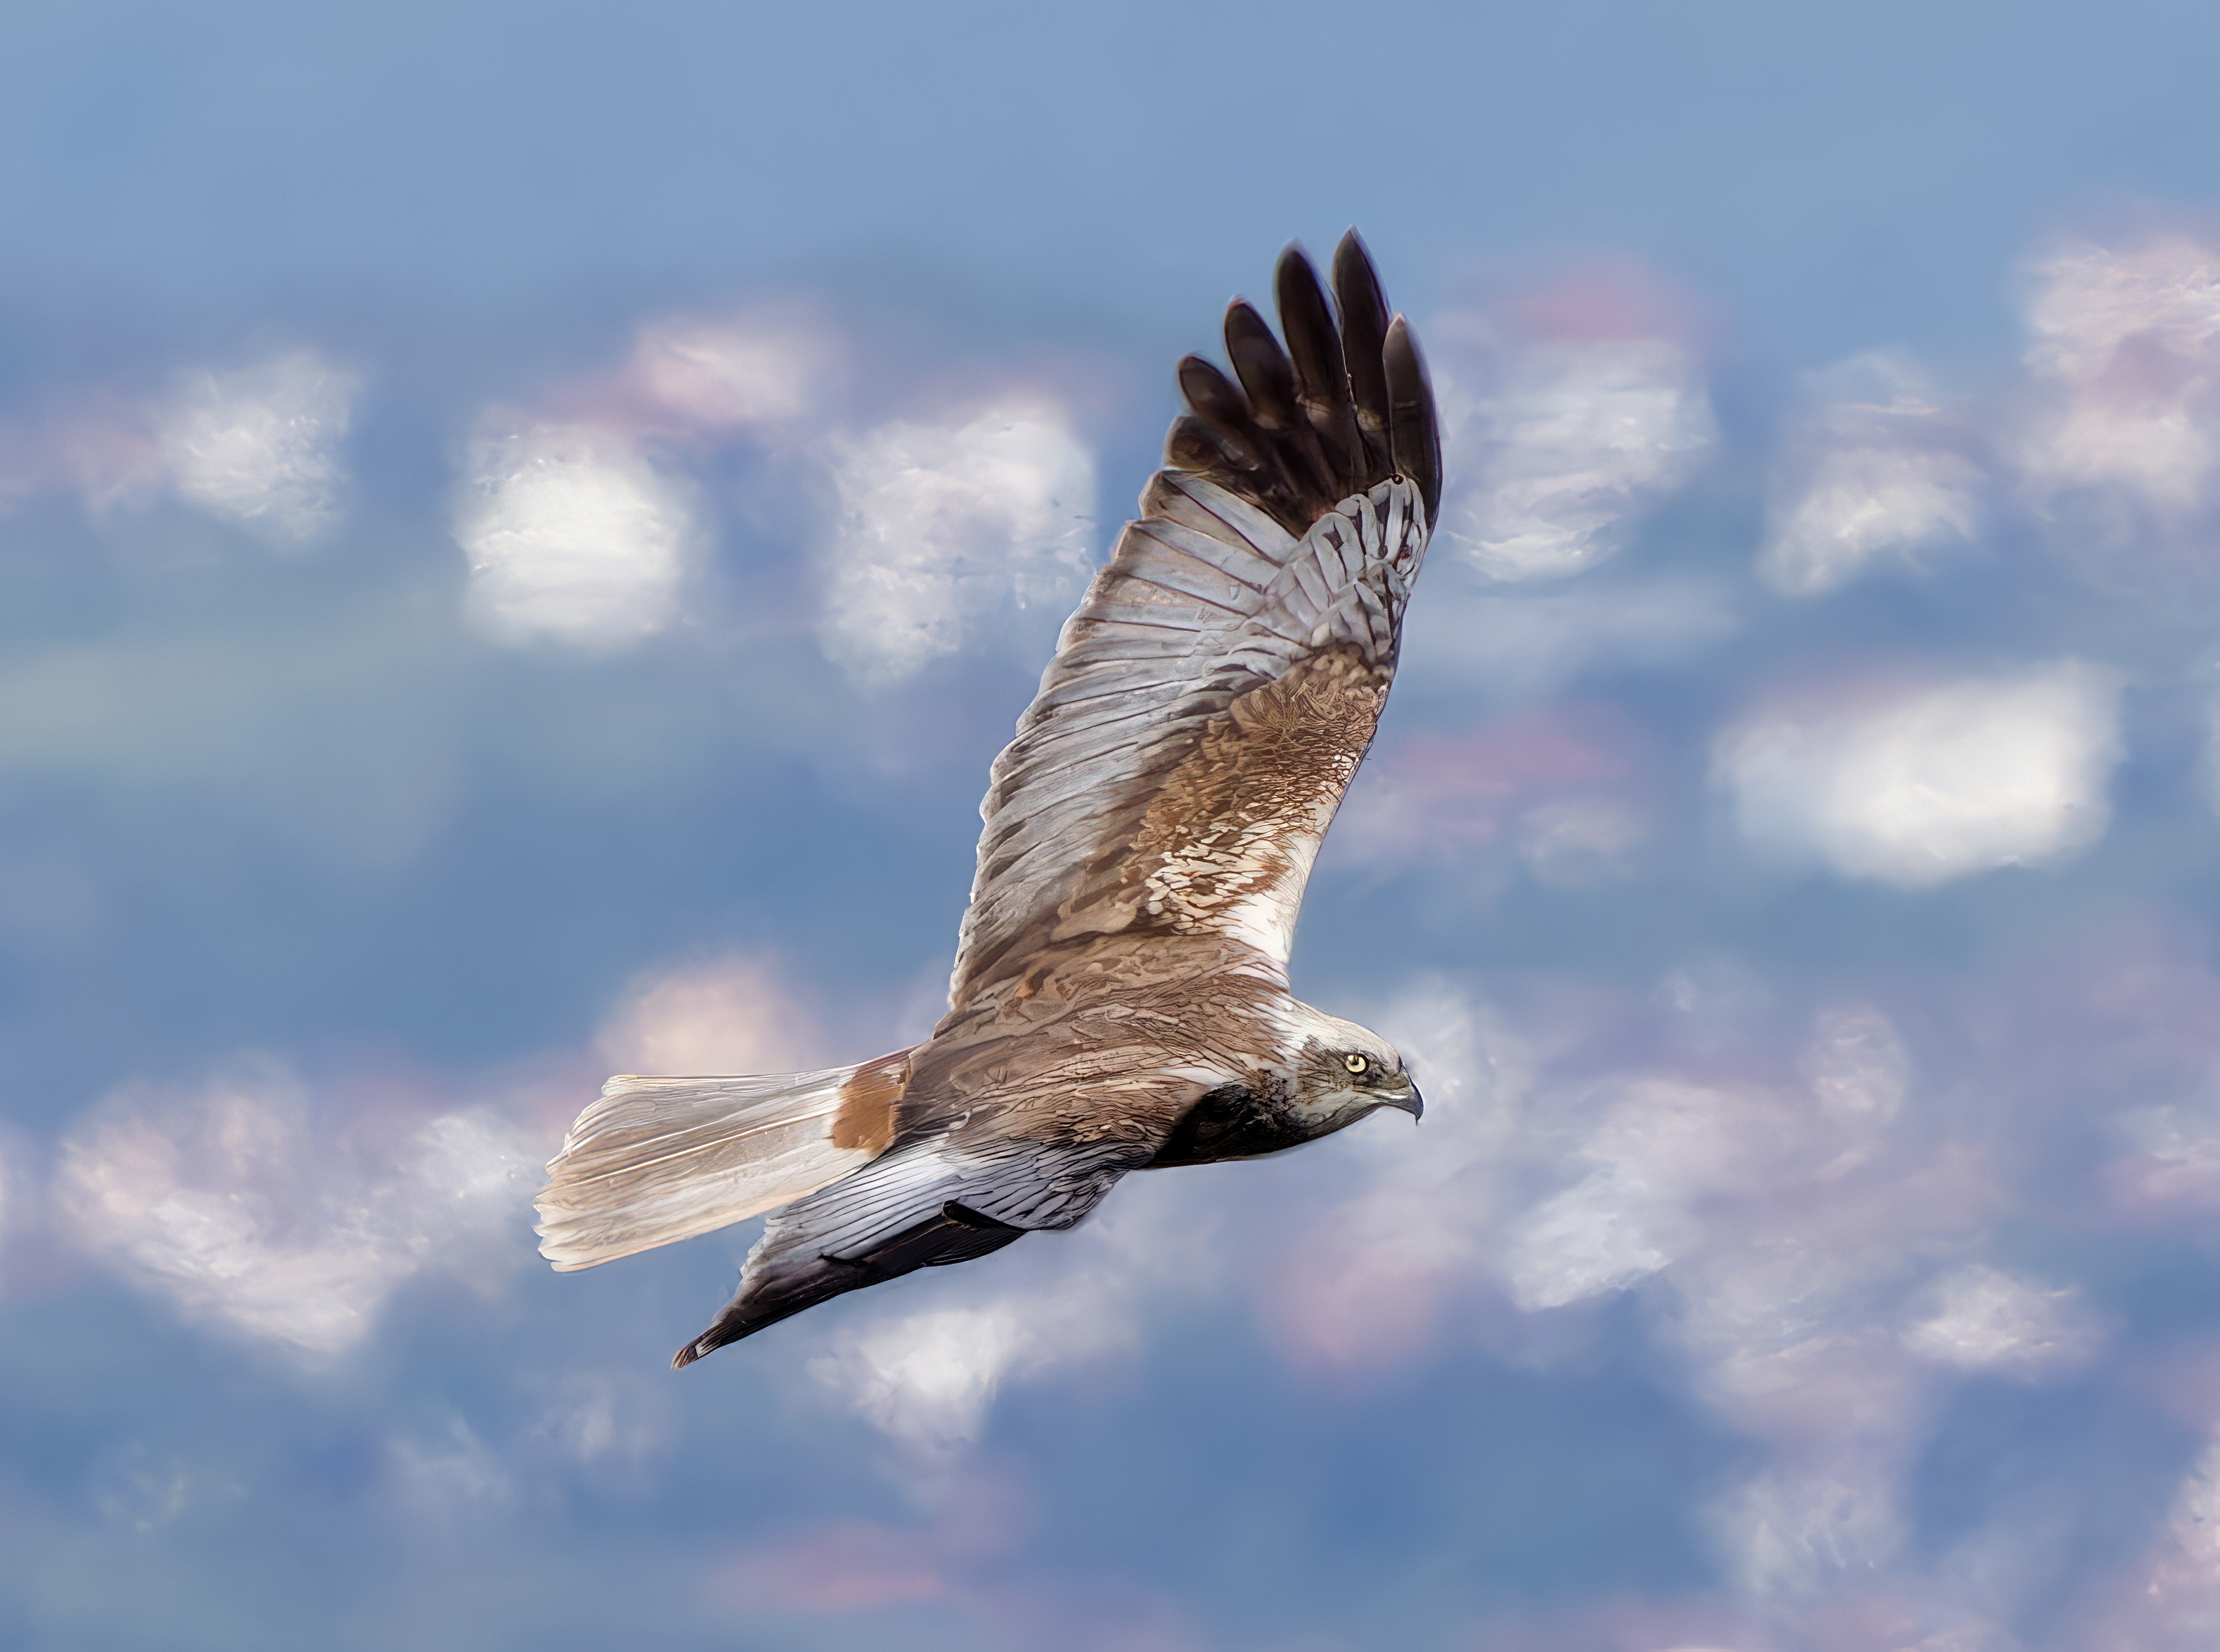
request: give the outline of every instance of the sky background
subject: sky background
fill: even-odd
[[[2220,13],[2190,4],[1222,6],[18,7],[0,46],[0,1642],[28,1649],[673,1648],[1119,1652],[2201,1652],[2220,1623]],[[568,1277],[536,1258],[528,1202],[564,1126],[610,1070],[781,1070],[859,1060],[920,1038],[939,1013],[988,764],[1160,450],[1174,367],[1295,236],[1321,254],[1354,221],[1431,355],[1447,428],[1448,489],[1388,718],[1314,876],[1293,967],[1299,993],[1399,1040],[1430,1102],[1281,1160],[1130,1177],[1084,1228],[839,1300],[678,1375],[666,1359],[725,1300],[755,1224]]]

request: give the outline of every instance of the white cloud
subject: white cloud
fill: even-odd
[[[2101,837],[2110,817],[2105,787],[2119,755],[2114,687],[2101,673],[2067,662],[2014,677],[1966,681],[1832,707],[1767,708],[1724,735],[1715,747],[1715,773],[1731,792],[1737,825],[1750,843],[1793,856],[1814,856],[1843,874],[1917,889],[2000,866],[2057,864]]]
[[[1976,1262],[1955,1270],[1932,1283],[1925,1295],[1920,1317],[1904,1331],[1905,1344],[1919,1356],[1965,1370],[1992,1370],[2027,1378],[2047,1375],[2081,1362],[2094,1351],[2101,1334],[2073,1290],[2044,1288]]]
[[[1762,1470],[1716,1503],[1711,1512],[1713,1533],[1744,1593],[1761,1596],[1802,1593],[1845,1574],[1868,1573],[1891,1558],[1902,1544],[1906,1525],[1893,1494],[1894,1462],[1868,1462],[1851,1455],[1815,1464],[1777,1464]]]
[[[1983,526],[1985,477],[1971,454],[1971,439],[1961,421],[1932,399],[1907,361],[1877,352],[1815,377],[1814,391],[1840,396],[1807,415],[1792,438],[1793,458],[1773,489],[1767,539],[1756,564],[1762,577],[1782,594],[1806,597],[1834,590],[1880,562],[1917,567],[1934,555],[1974,540]]]
[[[188,374],[156,419],[155,433],[163,462],[178,494],[196,506],[286,542],[308,541],[336,523],[346,474],[339,447],[347,433],[358,379],[311,351],[300,351],[257,365],[228,371],[202,370]]]
[[[711,959],[637,982],[604,1022],[596,1042],[600,1057],[616,1070],[651,1074],[776,1074],[808,1069],[820,1057],[820,1041],[810,1013],[786,987],[786,975],[767,962],[735,955]]]
[[[1035,1318],[1045,1304],[1001,1300],[977,1307],[939,1309],[876,1324],[844,1337],[837,1352],[812,1365],[820,1381],[846,1393],[859,1411],[882,1430],[926,1451],[945,1451],[975,1440],[1000,1382],[1007,1375],[1024,1375],[1035,1345]]]
[[[540,1145],[491,1114],[471,1110],[431,1119],[381,1162],[364,1163],[314,1113],[298,1083],[278,1063],[253,1059],[194,1093],[135,1086],[116,1095],[62,1144],[54,1196],[66,1231],[84,1248],[173,1303],[185,1317],[274,1344],[308,1362],[334,1357],[365,1339],[390,1294],[416,1274],[438,1269],[487,1289],[523,1250],[519,1219],[538,1177]]]
[[[591,651],[620,650],[666,628],[677,615],[681,589],[692,564],[700,536],[689,488],[653,464],[631,434],[611,425],[520,422],[490,414],[471,446],[464,490],[453,513],[452,533],[471,563],[470,615],[483,630],[506,642],[545,639]]]
[[[1056,408],[1018,400],[957,422],[892,421],[853,437],[834,437],[831,448],[839,516],[821,557],[826,590],[821,635],[826,654],[862,683],[892,684],[977,639],[987,624],[1016,609],[1033,614],[1036,626],[1060,624],[1084,585],[1090,566],[1095,475],[1093,458]]]
[[[1762,1101],[1730,1092],[1662,1078],[1642,1078],[1629,1082],[1608,1104],[1573,1162],[1586,1170],[1576,1183],[1532,1207],[1512,1225],[1500,1267],[1515,1303],[1523,1309],[1554,1308],[1627,1286],[1670,1264],[1700,1233],[1689,1214],[1692,1200],[1748,1180],[1747,1144],[1767,1134],[1744,1117]]]
[[[1539,339],[1496,349],[1493,361],[1461,359],[1460,340],[1478,329],[1452,321],[1444,329],[1449,346],[1441,378],[1445,467],[1452,484],[1442,512],[1443,543],[1457,546],[1489,576],[1502,580],[1556,578],[1581,572],[1617,552],[1634,520],[1685,483],[1717,437],[1697,358],[1678,342],[1661,337]],[[1486,391],[1467,391],[1467,383],[1489,383]]]
[[[993,1289],[993,1276],[966,1269],[968,1281],[945,1287],[936,1302],[844,1326],[808,1368],[811,1377],[923,1461],[946,1457],[976,1441],[1003,1385],[1101,1361],[1130,1347],[1139,1338],[1138,1302],[1152,1287],[1192,1287],[1210,1271],[1197,1239],[1192,1184],[1132,1175],[1116,1190],[1113,1203],[1073,1233],[1036,1236],[998,1256],[995,1266],[1021,1282]]]

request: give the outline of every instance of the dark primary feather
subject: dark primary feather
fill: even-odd
[[[1319,440],[1321,454],[1330,468],[1331,483],[1345,496],[1357,489],[1360,471],[1358,435],[1342,340],[1327,299],[1307,259],[1292,245],[1281,254],[1275,277],[1275,296],[1294,377],[1299,406]]]
[[[1281,254],[1275,282],[1287,348],[1250,304],[1237,298],[1228,308],[1225,327],[1226,349],[1238,383],[1199,356],[1182,358],[1177,377],[1192,413],[1174,424],[1165,453],[1169,466],[1207,475],[1253,499],[1298,537],[1333,504],[1398,474],[1419,484],[1431,519],[1438,503],[1440,464],[1430,386],[1409,329],[1390,316],[1369,254],[1352,230],[1338,247],[1332,270],[1342,315],[1338,334],[1315,272],[1301,249],[1292,245]]]
[[[1382,347],[1389,415],[1391,460],[1396,471],[1413,480],[1426,502],[1430,521],[1438,504],[1441,484],[1441,459],[1434,402],[1428,377],[1414,338],[1403,317],[1397,316],[1391,324]]]
[[[1388,438],[1388,396],[1382,353],[1390,316],[1373,264],[1360,238],[1352,229],[1338,246],[1332,265],[1334,288],[1341,315],[1343,346],[1356,418],[1365,452],[1365,473],[1388,474],[1393,464]],[[1427,498],[1430,518],[1437,501]]]

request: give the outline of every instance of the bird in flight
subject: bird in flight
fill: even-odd
[[[558,1271],[583,1269],[772,1212],[729,1305],[673,1357],[677,1368],[842,1293],[996,1251],[1030,1232],[1072,1228],[1129,1172],[1274,1154],[1336,1131],[1383,1107],[1420,1114],[1421,1097],[1399,1052],[1381,1035],[1294,999],[1286,970],[1303,889],[1320,843],[1373,736],[1396,667],[1400,623],[1441,495],[1433,396],[1411,330],[1389,313],[1369,254],[1352,230],[1332,259],[1332,302],[1300,248],[1283,252],[1275,278],[1285,347],[1253,307],[1235,300],[1224,325],[1234,377],[1192,355],[1177,370],[1188,411],[1170,427],[1164,463],[1060,638],[1037,695],[990,772],[975,882],[962,926],[947,1013],[925,1043],[855,1066],[782,1076],[614,1076],[571,1127],[537,1202],[543,1253]]]

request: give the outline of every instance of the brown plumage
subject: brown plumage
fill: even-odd
[[[573,1127],[540,1197],[542,1250],[559,1269],[582,1268],[776,1209],[727,1308],[675,1356],[677,1366],[834,1295],[1077,1223],[1127,1171],[1273,1153],[1342,1128],[1379,1107],[1421,1107],[1400,1056],[1379,1036],[1298,1003],[1288,993],[1285,963],[1315,851],[1370,741],[1395,670],[1400,620],[1440,496],[1439,446],[1427,377],[1407,326],[1389,315],[1368,254],[1352,231],[1333,260],[1335,310],[1299,249],[1281,255],[1275,290],[1287,347],[1244,301],[1229,307],[1225,340],[1234,377],[1194,356],[1178,366],[1188,411],[1169,430],[1165,463],[1063,633],[1036,697],[991,772],[976,877],[944,1018],[926,1044],[852,1068],[776,1078],[614,1079]]]

